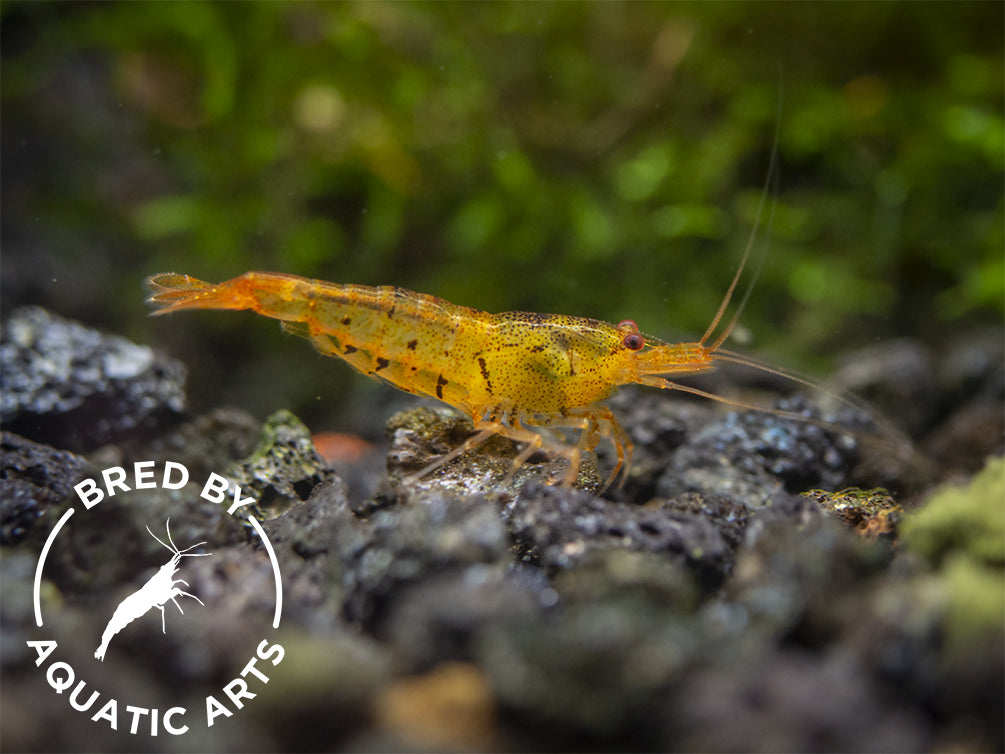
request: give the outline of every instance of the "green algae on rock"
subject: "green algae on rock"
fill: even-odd
[[[907,546],[923,555],[935,565],[954,552],[962,552],[979,562],[1000,568],[1005,564],[1005,457],[996,457],[988,460],[985,468],[966,485],[948,484],[937,489],[924,507],[906,517],[902,525],[901,536]]]
[[[934,579],[942,593],[947,649],[950,655],[961,656],[996,641],[1000,647],[1005,634],[1005,496],[1005,457],[990,458],[984,469],[965,486],[950,484],[936,489],[926,506],[904,518],[901,536],[906,546],[924,556],[937,570]]]
[[[836,517],[858,534],[868,539],[895,535],[902,513],[902,509],[888,491],[882,488],[867,490],[856,488],[847,488],[834,492],[814,489],[800,494],[815,501],[823,510]]]
[[[254,510],[260,517],[271,518],[286,510],[295,503],[307,500],[316,484],[333,481],[335,475],[315,448],[308,428],[289,410],[280,410],[268,417],[263,425],[259,444],[249,457],[232,465],[226,473],[259,500]]]

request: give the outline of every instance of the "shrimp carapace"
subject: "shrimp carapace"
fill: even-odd
[[[612,442],[617,460],[605,487],[630,463],[632,446],[609,408],[599,403],[613,394],[619,385],[634,383],[682,390],[723,401],[721,397],[671,382],[665,376],[699,373],[713,368],[715,359],[723,358],[765,368],[719,348],[725,336],[721,334],[710,347],[703,342],[671,344],[641,333],[635,321],[625,320],[616,325],[588,318],[523,312],[488,313],[401,288],[335,284],[278,273],[249,272],[216,286],[179,273],[157,274],[147,280],[158,315],[188,308],[249,310],[280,320],[286,329],[311,340],[321,353],[342,358],[361,373],[376,377],[404,391],[436,398],[468,415],[476,432],[464,443],[418,473],[424,475],[498,433],[525,445],[514,460],[511,475],[539,448],[569,460],[564,484],[574,483],[582,453],[593,450],[602,439]],[[579,441],[569,445],[542,428],[565,428],[579,431]]]

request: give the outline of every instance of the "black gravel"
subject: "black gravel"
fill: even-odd
[[[470,426],[448,413],[420,408],[391,418],[387,473],[367,458],[355,470],[369,478],[351,487],[317,454],[307,429],[288,411],[261,422],[233,408],[193,417],[184,413],[183,367],[140,347],[32,309],[5,322],[0,586],[1,747],[13,751],[255,751],[428,750],[909,751],[1002,750],[1003,640],[998,633],[961,649],[945,639],[954,630],[940,603],[941,575],[892,533],[872,540],[856,534],[800,491],[860,484],[879,468],[908,508],[936,475],[860,439],[870,419],[847,407],[830,414],[809,395],[789,395],[778,407],[812,421],[739,411],[648,391],[627,391],[613,403],[636,447],[635,465],[621,486],[596,494],[608,459],[584,465],[580,489],[549,485],[562,463],[537,455],[507,484],[513,444],[496,441],[420,480],[413,473],[465,438]],[[58,639],[61,655],[109,697],[179,703],[194,711],[238,673],[271,621],[272,570],[247,516],[261,520],[279,561],[285,600],[280,636],[286,655],[241,714],[177,738],[132,735],[91,720],[50,689],[25,641],[39,637],[31,607],[34,564],[55,521],[72,505],[79,509],[52,548],[42,583],[47,637]],[[931,447],[941,431],[975,438],[981,429],[965,423],[976,390],[986,408],[1000,403],[991,360],[983,374],[974,359],[956,371],[955,405],[933,357],[902,350],[903,369],[917,371],[918,396],[932,396],[933,406],[909,419]],[[182,558],[177,577],[186,580],[180,610],[165,604],[166,632],[156,609],[119,631],[102,664],[92,659],[98,636],[115,607],[166,562],[168,533],[177,547],[213,556]],[[146,461],[183,463],[192,476],[184,487],[122,490],[84,512],[72,486],[111,467]],[[235,515],[201,495],[203,480],[216,471],[257,501]],[[980,447],[1000,447],[1000,427]]]

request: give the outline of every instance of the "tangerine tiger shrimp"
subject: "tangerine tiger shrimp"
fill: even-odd
[[[608,440],[617,458],[603,488],[630,468],[633,446],[611,409],[603,403],[620,386],[635,383],[658,388],[682,391],[749,409],[766,409],[724,398],[668,378],[713,370],[717,361],[731,361],[804,381],[722,348],[737,322],[745,297],[728,323],[723,319],[751,253],[752,236],[726,294],[704,335],[696,342],[670,343],[643,333],[629,318],[614,324],[584,317],[524,312],[489,313],[397,287],[335,284],[282,273],[250,272],[216,285],[182,274],[164,273],[151,276],[147,282],[158,315],[185,309],[249,310],[280,321],[286,330],[308,338],[322,354],[341,358],[357,370],[409,393],[438,399],[469,417],[475,429],[468,439],[416,473],[421,478],[498,434],[522,445],[509,470],[509,480],[539,449],[569,461],[561,483],[570,486],[576,481],[582,455]],[[568,442],[555,429],[578,432],[578,441]]]

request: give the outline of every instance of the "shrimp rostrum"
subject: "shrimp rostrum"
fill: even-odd
[[[642,333],[631,319],[615,324],[582,317],[522,312],[488,313],[401,288],[335,284],[278,273],[250,272],[216,285],[176,273],[156,274],[147,280],[158,315],[185,309],[248,309],[279,320],[287,330],[308,338],[321,353],[343,359],[359,371],[413,394],[433,397],[466,414],[474,424],[474,433],[464,442],[418,473],[423,476],[497,434],[524,445],[512,461],[510,477],[538,450],[568,459],[568,468],[561,482],[569,486],[575,482],[582,455],[603,440],[612,443],[616,460],[605,487],[630,466],[632,445],[609,408],[602,403],[621,385],[635,383],[690,392],[712,398],[719,397],[672,381],[668,377],[710,370],[717,359],[758,365],[721,347],[737,318],[718,328],[749,254],[749,246],[718,312],[701,341],[671,344]],[[579,433],[576,442],[566,442],[550,429],[567,429]]]

